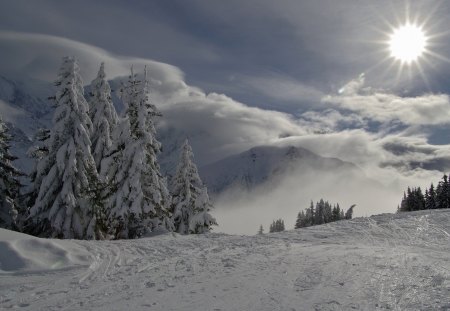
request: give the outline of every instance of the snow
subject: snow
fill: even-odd
[[[134,240],[110,241],[85,241],[40,239],[0,229],[0,309],[10,310],[353,310],[447,310],[450,306],[450,210],[432,210],[395,215],[387,214],[278,233],[252,236],[233,236],[221,234],[189,235],[168,234]]]

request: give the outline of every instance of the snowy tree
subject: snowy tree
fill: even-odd
[[[23,174],[14,167],[12,163],[17,158],[10,153],[10,142],[11,138],[8,133],[8,129],[7,127],[0,117],[0,227],[8,229],[17,229],[18,207],[18,201],[21,184],[17,178]]]
[[[48,144],[50,137],[50,130],[45,128],[40,128],[34,136],[35,145],[30,148],[27,152],[28,157],[34,160],[35,164],[33,169],[29,176],[32,186],[31,190],[25,196],[25,204],[29,207],[33,206],[39,193],[39,188],[43,177],[42,170],[38,176],[38,164],[43,158],[47,156],[49,151]]]
[[[118,125],[113,134],[115,140],[112,145],[110,155],[101,162],[101,176],[113,185],[108,194],[109,198],[108,204],[109,216],[108,222],[112,233],[116,238],[136,238],[148,232],[162,229],[173,230],[169,212],[170,198],[165,180],[162,176],[156,158],[161,148],[160,144],[157,140],[154,122],[156,117],[161,115],[153,104],[149,103],[148,92],[148,83],[145,69],[143,82],[137,79],[132,67],[128,82],[122,87],[119,94],[126,107],[126,116]]]
[[[64,57],[56,83],[57,90],[55,98],[56,107],[53,119],[54,124],[48,140],[48,153],[38,162],[36,174],[40,178],[35,181],[39,192],[34,204],[30,210],[30,218],[33,224],[32,231],[36,234],[49,237],[87,239],[101,237],[101,207],[98,201],[93,197],[93,191],[98,185],[98,177],[90,148],[90,135],[92,128],[92,124],[88,114],[88,105],[84,97],[83,85],[76,60],[70,57]]]
[[[193,160],[194,155],[187,139],[186,139],[183,146],[176,173],[173,179],[172,192],[172,204],[173,220],[176,231],[182,234],[197,233],[201,233],[208,232],[212,225],[216,225],[216,221],[209,213],[212,206],[209,200],[206,187],[202,183],[196,166]]]
[[[100,171],[101,162],[108,154],[112,145],[112,133],[118,122],[118,117],[112,102],[110,85],[105,78],[104,63],[102,63],[97,76],[92,82],[89,100],[89,114],[93,125],[93,129],[91,139],[92,146],[91,147],[92,153],[97,169]]]

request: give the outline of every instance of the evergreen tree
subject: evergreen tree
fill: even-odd
[[[176,173],[173,179],[172,194],[172,206],[171,210],[173,214],[173,221],[176,231],[182,234],[199,233],[208,232],[212,225],[216,225],[216,221],[209,213],[211,206],[206,188],[201,181],[197,168],[193,160],[194,155],[187,139],[186,139],[183,146]]]
[[[306,221],[307,221],[306,216],[303,210],[298,213],[297,219],[295,225],[295,229],[296,229],[300,228],[305,227]]]
[[[110,85],[105,78],[104,63],[102,63],[99,70],[96,78],[92,81],[89,102],[89,114],[93,124],[93,128],[91,140],[92,145],[91,148],[93,157],[98,171],[100,170],[101,161],[109,154],[113,139],[112,132],[117,125],[119,120],[115,109],[112,102]]]
[[[339,204],[337,204],[337,205],[333,207],[332,214],[332,221],[336,221],[341,220],[340,214],[341,210]]]
[[[447,175],[443,175],[443,180],[439,182],[436,188],[436,208],[441,209],[448,208],[448,191],[449,187],[447,177]]]
[[[284,221],[281,219],[277,219],[279,220],[274,220],[270,226],[270,228],[269,232],[272,233],[277,232],[281,232],[285,230],[285,228]]]
[[[349,220],[352,219],[353,215],[353,210],[356,205],[354,204],[346,211],[345,215],[345,219]]]
[[[101,175],[105,180],[113,185],[106,195],[109,196],[108,206],[109,214],[109,224],[112,234],[117,238],[136,238],[147,232],[163,229],[168,230],[173,230],[169,212],[170,198],[165,180],[162,176],[157,161],[157,155],[160,151],[162,145],[156,140],[155,117],[161,115],[153,104],[148,101],[148,83],[145,69],[143,82],[137,79],[132,67],[128,82],[120,89],[120,96],[126,107],[126,116],[114,133],[114,142],[109,156],[102,161],[101,168]],[[204,194],[202,199],[206,199]]]
[[[344,210],[340,208],[339,203],[333,206],[327,201],[321,200],[316,203],[316,207],[314,209],[314,203],[312,200],[309,208],[304,211],[300,211],[297,216],[297,219],[295,225],[295,229],[300,228],[327,223],[344,219],[352,219],[353,209],[355,205],[351,206],[347,213],[344,213]],[[274,228],[276,228],[276,222],[273,223]]]
[[[10,142],[11,138],[8,133],[8,129],[6,125],[0,117],[0,227],[8,229],[18,230],[18,201],[21,185],[17,177],[24,175],[14,167],[12,163],[17,158],[10,153]]]
[[[264,230],[262,224],[261,224],[258,231],[258,235],[260,235],[264,234]]]
[[[314,223],[315,225],[319,225],[324,223],[324,215],[325,203],[323,199],[320,200],[320,201],[316,203],[315,213],[314,218]]]
[[[315,218],[315,210],[313,201],[311,201],[310,206],[306,211],[305,216],[306,220],[305,221],[307,225],[305,226],[311,226],[315,224],[314,220]]]
[[[425,199],[425,209],[435,209],[436,207],[436,192],[435,192],[433,184],[431,184],[429,189],[426,194]]]
[[[98,177],[90,150],[90,133],[92,129],[92,124],[88,114],[88,106],[83,94],[84,90],[77,63],[74,58],[65,57],[56,82],[57,90],[55,98],[56,107],[53,119],[54,125],[48,140],[48,151],[37,164],[36,172],[35,189],[39,189],[38,195],[30,211],[30,215],[33,225],[32,231],[36,234],[49,237],[87,239],[100,237],[101,233],[98,230],[96,214],[99,207],[92,202],[92,189],[97,187]]]
[[[407,211],[407,197],[405,191],[399,208],[399,211]]]
[[[324,218],[324,223],[328,223],[332,221],[332,209],[331,204],[327,201],[326,200],[324,207],[324,213],[323,220]]]
[[[24,199],[24,205],[22,213],[20,213],[21,222],[22,222],[21,228],[23,232],[33,234],[33,224],[29,216],[29,208],[34,205],[39,193],[41,182],[45,172],[40,171],[38,176],[38,165],[41,160],[48,155],[49,150],[48,145],[49,140],[51,131],[45,128],[40,128],[34,136],[35,145],[30,148],[27,152],[28,157],[34,160],[34,166],[32,172],[28,175],[31,182],[31,190],[25,194]]]
[[[414,196],[414,209],[412,210],[421,210],[425,209],[425,198],[420,187],[419,187],[415,189]]]

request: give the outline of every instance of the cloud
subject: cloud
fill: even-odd
[[[291,77],[285,76],[278,74],[272,74],[265,76],[238,76],[237,80],[243,83],[244,87],[250,88],[258,91],[267,97],[280,100],[294,102],[298,104],[305,102],[317,102],[324,96],[323,92],[311,86],[309,86]]]
[[[299,117],[298,123],[304,128],[308,128],[311,132],[322,133],[339,131],[339,130],[351,128],[365,128],[368,126],[367,121],[362,117],[356,113],[344,114],[337,110],[329,108],[319,111],[307,111],[301,114]]]
[[[323,98],[322,102],[337,108],[354,112],[366,119],[379,122],[386,124],[391,124],[400,123],[407,126],[420,125],[435,125],[450,124],[450,103],[448,95],[444,94],[432,94],[413,97],[401,97],[397,95],[375,90],[368,88],[363,88],[364,81],[361,77],[356,80],[350,81],[347,85],[343,87],[340,95],[330,95]]]
[[[153,78],[159,81],[166,82],[178,82],[183,81],[183,73],[176,67],[166,64],[146,59],[121,56],[115,55],[97,47],[76,41],[54,36],[39,34],[23,33],[0,31],[0,49],[2,52],[2,61],[0,61],[0,73],[17,77],[27,77],[40,80],[51,81],[55,80],[57,71],[60,65],[62,57],[69,55],[74,56],[78,59],[81,73],[84,79],[85,84],[89,84],[91,80],[95,78],[99,66],[101,62],[105,62],[108,76],[111,79],[120,76],[125,76],[129,75],[131,65],[138,67],[148,66]]]
[[[97,47],[64,38],[45,35],[21,33],[0,32],[0,48],[8,62],[0,62],[0,73],[49,81],[54,81],[62,56],[73,55],[78,59],[82,77],[87,85],[95,77],[100,63],[104,61],[108,79],[113,79],[116,86],[129,75],[131,65],[135,66],[135,72],[141,73],[145,64],[149,70],[151,92],[150,97],[159,107],[165,115],[160,124],[161,129],[168,128],[175,129],[177,134],[191,137],[194,145],[198,148],[197,157],[200,161],[208,162],[259,144],[268,144],[282,136],[299,135],[304,133],[303,129],[297,125],[292,116],[284,113],[249,107],[224,95],[214,93],[206,94],[198,88],[185,84],[183,72],[176,67],[151,60],[115,55]]]
[[[164,116],[160,126],[161,130],[176,129],[182,135],[189,136],[196,150],[196,156],[200,163],[207,163],[258,145],[270,144],[282,137],[302,135],[306,133],[301,127],[297,125],[292,116],[284,113],[246,106],[224,95],[213,93],[207,95],[201,92],[190,93],[187,88],[185,93],[180,92],[166,99],[160,106]]]

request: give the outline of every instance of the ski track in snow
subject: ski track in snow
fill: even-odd
[[[285,310],[450,310],[450,211],[443,210],[394,215],[388,214],[339,222],[297,230],[259,236],[233,236],[221,234],[186,236],[171,234],[135,240],[111,241],[67,241],[38,239],[22,235],[4,238],[6,230],[0,231],[0,250],[6,254],[0,257],[0,310]]]

